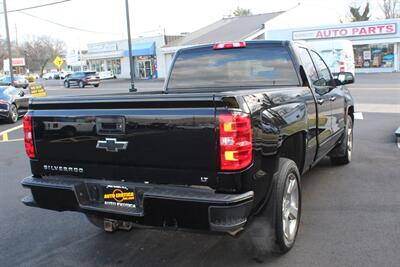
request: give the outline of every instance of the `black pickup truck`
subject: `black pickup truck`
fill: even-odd
[[[340,73],[335,79],[321,57],[314,51],[301,44],[283,41],[251,41],[220,43],[181,49],[176,54],[162,92],[154,93],[141,93],[86,97],[32,99],[24,120],[25,146],[30,160],[32,175],[22,180],[22,185],[30,189],[32,194],[22,199],[25,205],[60,211],[76,211],[85,213],[90,222],[108,231],[142,226],[211,231],[237,234],[254,220],[269,220],[264,227],[272,227],[277,247],[284,253],[293,246],[299,226],[301,210],[301,175],[317,164],[323,157],[329,156],[334,164],[350,163],[352,152],[354,106],[352,97],[344,85],[355,81],[352,73]]]

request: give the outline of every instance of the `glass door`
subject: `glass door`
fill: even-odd
[[[138,63],[139,77],[140,79],[144,79],[145,77],[145,70],[144,63],[143,61],[139,61]]]
[[[152,65],[150,60],[146,60],[148,61],[145,61],[145,70],[146,78],[151,78],[152,76],[152,68],[151,64]]]

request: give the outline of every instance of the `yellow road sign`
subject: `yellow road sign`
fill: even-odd
[[[53,64],[59,69],[62,65],[64,62],[64,60],[60,57],[58,56],[53,60]]]

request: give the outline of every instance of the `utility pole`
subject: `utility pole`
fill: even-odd
[[[13,72],[12,58],[11,45],[9,31],[8,20],[7,11],[6,0],[3,0],[3,5],[5,21],[6,32],[7,40],[8,54],[9,62],[10,76],[11,80],[11,84],[13,84],[14,79]]]
[[[15,22],[15,40],[16,46],[18,49],[18,34],[17,25]]]
[[[130,26],[129,9],[128,0],[125,0],[126,6],[126,17],[127,23],[128,41],[129,60],[130,66],[130,81],[131,85],[129,89],[129,92],[135,92],[138,90],[135,88],[134,79],[134,64],[132,54],[132,48],[131,37]]]

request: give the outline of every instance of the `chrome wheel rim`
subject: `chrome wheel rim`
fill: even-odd
[[[347,131],[347,148],[349,162],[351,160],[352,152],[353,143],[352,128],[350,123],[348,130]]]
[[[282,213],[283,231],[286,243],[290,243],[294,241],[296,235],[298,223],[299,205],[299,192],[298,183],[295,174],[290,173],[286,181],[283,198],[282,205]]]
[[[17,121],[18,117],[17,111],[15,106],[12,106],[11,109],[11,117],[12,121],[15,121],[13,122]]]

